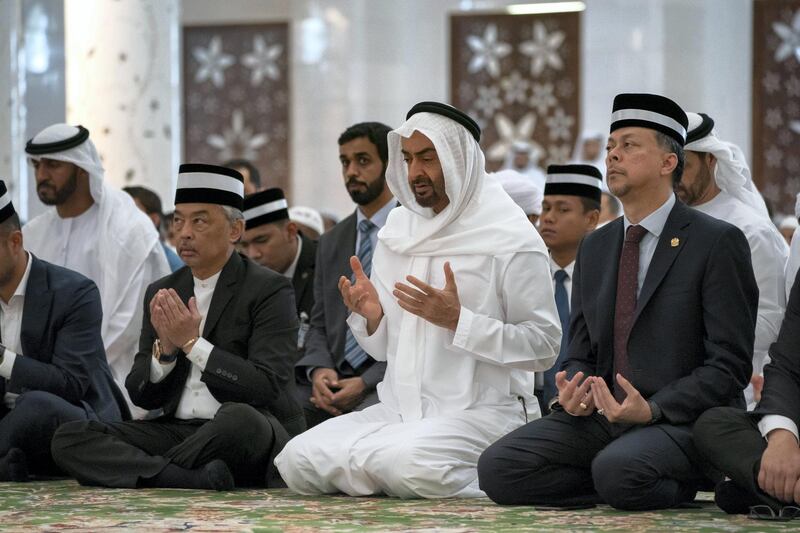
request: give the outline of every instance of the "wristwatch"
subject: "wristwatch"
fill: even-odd
[[[655,401],[651,400],[646,400],[650,408],[652,417],[649,424],[654,424],[658,422],[662,419],[663,415],[661,409]]]
[[[161,344],[160,339],[156,339],[153,343],[152,350],[153,356],[162,364],[169,364],[177,360],[178,354],[178,350],[176,350],[172,353],[166,353],[164,352]]]

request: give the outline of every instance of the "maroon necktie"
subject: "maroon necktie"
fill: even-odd
[[[619,263],[614,322],[614,374],[620,373],[627,379],[631,380],[627,344],[637,303],[639,260],[639,243],[647,232],[644,227],[637,225],[632,225],[627,228]],[[621,403],[626,395],[625,391],[617,384],[615,374],[612,378],[615,399]]]

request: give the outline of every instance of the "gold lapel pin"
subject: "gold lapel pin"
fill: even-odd
[[[678,247],[680,243],[680,239],[676,237],[672,238],[670,243],[672,248]]]

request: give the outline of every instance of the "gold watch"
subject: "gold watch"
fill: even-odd
[[[173,362],[177,359],[178,354],[177,350],[172,353],[165,353],[161,344],[160,339],[156,339],[153,343],[152,350],[153,356],[162,364],[169,364]]]

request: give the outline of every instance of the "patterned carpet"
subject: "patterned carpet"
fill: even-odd
[[[532,531],[744,531],[797,530],[797,524],[753,521],[743,516],[729,517],[708,502],[701,503],[699,508],[660,512],[622,513],[603,506],[591,510],[552,512],[526,507],[499,507],[486,500],[405,501],[386,498],[352,498],[340,496],[316,498],[295,496],[286,490],[243,490],[227,493],[180,490],[124,490],[84,488],[71,481],[48,481],[19,484],[0,484],[0,529],[4,532],[59,531],[145,531],[149,532],[191,530],[195,532],[220,531],[286,531],[290,532],[323,531],[389,531],[420,530],[450,532],[491,531],[503,532]]]

